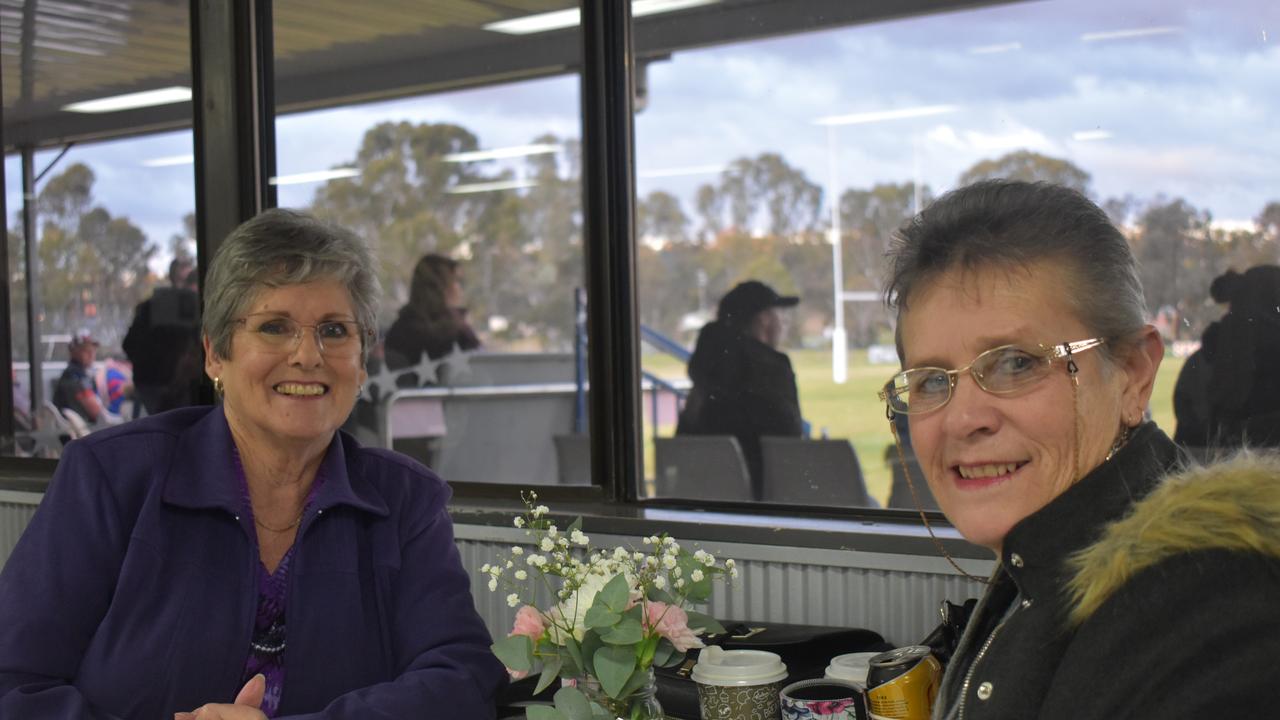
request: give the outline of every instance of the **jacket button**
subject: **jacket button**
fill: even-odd
[[[985,701],[990,698],[993,691],[993,686],[991,682],[983,682],[978,688],[976,693],[979,700]]]
[[[1024,609],[1029,609],[1033,604],[1032,599],[1028,598],[1021,601],[1021,607]]]
[[[1023,558],[1017,553],[1012,553],[1010,556],[1010,562],[1013,567],[1018,568],[1022,568],[1024,564]]]

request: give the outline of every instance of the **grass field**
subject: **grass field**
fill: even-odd
[[[849,439],[854,446],[863,470],[869,492],[883,503],[887,502],[891,481],[891,472],[885,461],[885,450],[893,442],[883,407],[876,394],[895,370],[896,366],[868,364],[866,351],[853,350],[849,353],[848,381],[840,386],[831,380],[831,356],[827,350],[796,350],[788,352],[797,375],[802,414],[811,424],[814,437],[820,436],[824,430],[828,437]],[[1184,360],[1167,355],[1161,365],[1151,403],[1151,409],[1156,422],[1171,435],[1174,428],[1172,405],[1173,386]],[[685,378],[685,366],[669,356],[648,355],[643,358],[644,369],[665,379]],[[652,429],[645,426],[645,468],[653,468]],[[674,427],[659,427],[660,436],[672,435]]]

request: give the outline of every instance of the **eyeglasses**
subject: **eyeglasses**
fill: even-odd
[[[363,330],[360,324],[351,320],[332,320],[311,324],[300,323],[290,318],[269,313],[251,313],[235,321],[242,324],[256,346],[265,352],[292,352],[299,346],[304,329],[310,329],[313,333],[320,352],[331,357],[350,357],[359,353],[362,347],[361,337],[372,337],[372,330]]]
[[[879,393],[879,398],[887,403],[889,413],[919,414],[939,409],[949,402],[960,374],[968,372],[981,389],[991,394],[1002,395],[1011,394],[1027,388],[1048,376],[1054,362],[1067,358],[1069,372],[1073,373],[1077,370],[1071,357],[1075,354],[1099,347],[1107,341],[1099,337],[1051,346],[1038,345],[1036,350],[1030,350],[1014,345],[1000,346],[981,353],[967,366],[953,370],[933,367],[912,368],[896,374]]]

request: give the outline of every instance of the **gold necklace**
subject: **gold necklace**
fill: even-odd
[[[277,533],[282,533],[291,530],[299,525],[305,511],[305,508],[292,523],[282,528],[274,528],[267,525],[260,520],[255,516],[254,518],[255,524],[267,531]]]

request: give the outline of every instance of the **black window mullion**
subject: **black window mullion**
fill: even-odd
[[[630,2],[583,1],[581,11],[583,46],[582,94],[583,142],[584,243],[587,273],[590,396],[589,401],[593,480],[603,485],[607,498],[635,501],[641,470],[641,426],[633,200],[634,196],[633,88]]]

